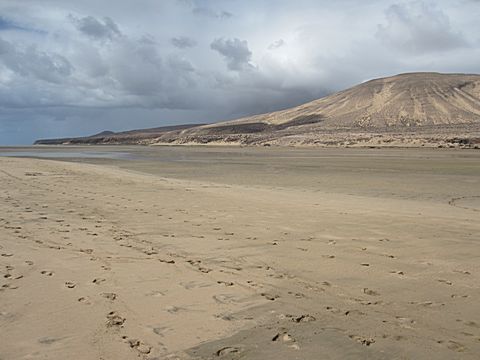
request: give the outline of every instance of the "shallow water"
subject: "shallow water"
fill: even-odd
[[[373,197],[411,199],[446,202],[457,197],[470,197],[480,195],[474,189],[480,189],[480,150],[430,149],[391,149],[327,148],[317,149],[236,147],[180,146],[43,146],[41,147],[20,147],[0,148],[0,156],[32,157],[52,159],[60,161],[79,162],[117,167],[163,177],[213,182],[217,183],[276,188],[283,187]]]
[[[74,151],[52,151],[36,150],[34,151],[29,150],[9,151],[0,151],[0,156],[9,157],[18,157],[41,158],[93,158],[116,159],[129,159],[131,156],[131,154],[124,152],[116,152]]]

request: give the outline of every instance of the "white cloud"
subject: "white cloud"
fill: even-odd
[[[396,48],[406,52],[416,53],[441,52],[455,49],[467,46],[467,42],[461,33],[452,29],[449,18],[445,13],[435,6],[424,2],[419,1],[406,4],[403,3],[391,5],[386,11],[387,25],[379,25],[376,36],[388,46]]]

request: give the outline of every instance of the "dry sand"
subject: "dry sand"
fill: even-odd
[[[273,157],[265,156],[267,150],[248,150],[243,160],[228,161],[237,150],[210,150],[218,163],[163,163],[164,167],[143,162],[120,163],[106,160],[97,165],[33,159],[0,158],[0,359],[397,359],[478,359],[480,348],[480,238],[480,166],[478,151],[350,151],[298,153],[289,160],[286,149]],[[281,165],[287,162],[299,164],[295,172]]]

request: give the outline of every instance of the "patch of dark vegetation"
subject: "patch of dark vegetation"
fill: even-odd
[[[290,121],[282,124],[276,125],[275,128],[276,130],[280,130],[296,126],[306,125],[311,124],[315,124],[324,121],[325,119],[322,115],[316,114],[311,115],[299,116]]]
[[[457,86],[457,88],[461,90],[462,89],[468,86],[473,84],[473,82],[469,81],[465,81],[467,82],[464,82]]]
[[[455,144],[466,146],[472,146],[479,145],[480,143],[480,138],[466,138],[457,137],[453,138],[450,138],[448,142]]]
[[[216,134],[214,135],[223,134],[247,134],[263,132],[272,127],[265,123],[258,122],[256,123],[240,124],[236,124],[221,126],[217,126],[210,128],[206,128],[202,129],[202,134]]]

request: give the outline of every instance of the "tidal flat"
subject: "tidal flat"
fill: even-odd
[[[0,327],[3,339],[0,345],[0,359],[48,358],[55,359],[324,359],[476,359],[480,350],[480,237],[480,151],[461,149],[378,149],[342,148],[308,149],[265,147],[151,146],[45,146],[18,148],[0,148]]]

